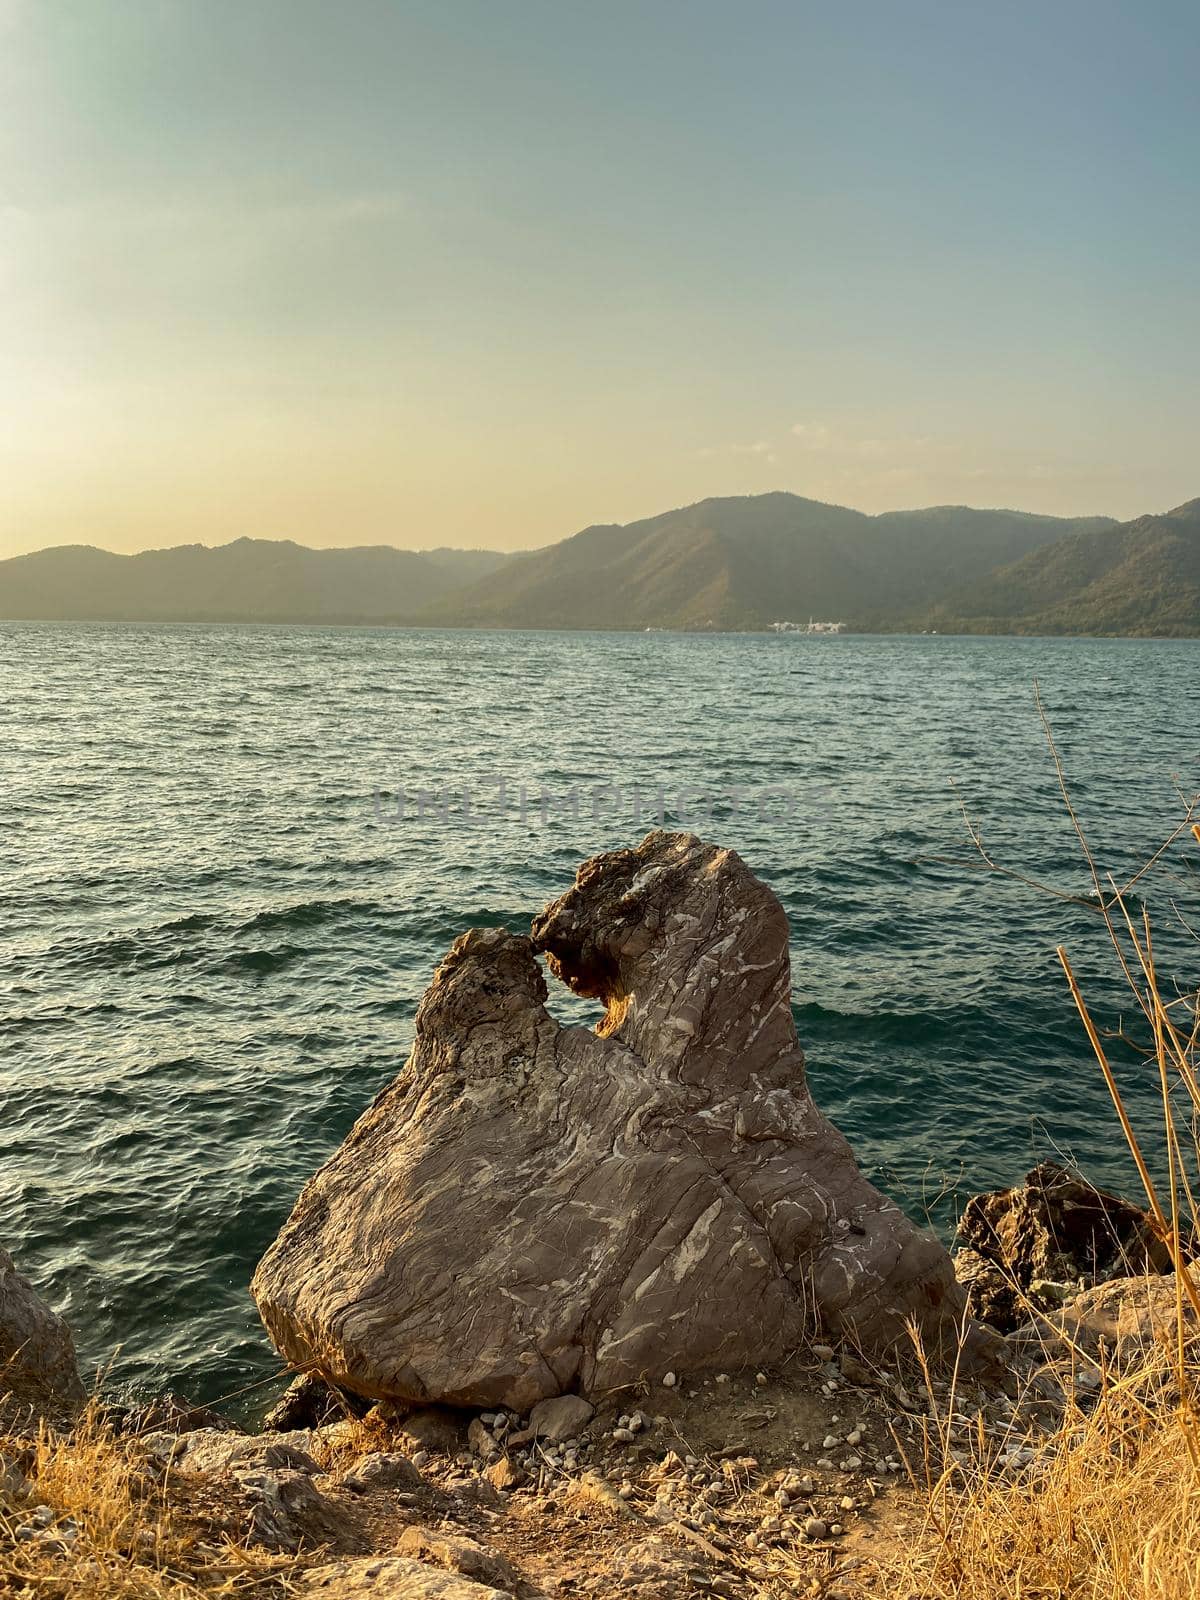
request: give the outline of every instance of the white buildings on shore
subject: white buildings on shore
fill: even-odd
[[[839,621],[818,621],[810,617],[808,624],[791,621],[777,621],[770,624],[771,630],[780,633],[823,634],[839,634],[845,631],[846,623]]]

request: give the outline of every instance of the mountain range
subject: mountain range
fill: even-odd
[[[837,620],[864,631],[1200,634],[1200,501],[1124,523],[1105,517],[1066,518],[955,506],[869,515],[785,493],[708,500],[627,525],[595,525],[548,547],[512,555],[486,550],[404,550],[382,545],[316,550],[289,541],[243,538],[222,546],[189,545],[124,556],[82,545],[56,547],[0,562],[0,619],[397,624],[530,628],[730,630],[767,628],[774,621]]]

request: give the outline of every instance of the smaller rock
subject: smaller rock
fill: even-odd
[[[16,1269],[11,1256],[0,1247],[0,1395],[10,1395],[18,1408],[28,1408],[36,1415],[67,1418],[79,1411],[86,1394],[79,1376],[72,1337],[64,1321],[50,1310]]]
[[[367,1548],[366,1539],[346,1508],[331,1501],[316,1489],[308,1476],[298,1471],[269,1469],[256,1472],[237,1472],[235,1481],[250,1503],[248,1534],[251,1541],[269,1549],[291,1553],[306,1547],[328,1546],[351,1554]]]
[[[297,1594],[301,1600],[511,1600],[510,1594],[440,1570],[408,1557],[392,1556],[360,1559],[314,1568],[304,1573]]]
[[[469,1425],[467,1432],[467,1441],[472,1451],[486,1460],[491,1460],[498,1453],[496,1443],[490,1431],[479,1418],[474,1418]]]
[[[509,1444],[514,1447],[541,1438],[558,1444],[577,1435],[594,1416],[594,1407],[580,1396],[568,1394],[549,1398],[538,1402],[530,1409],[528,1426],[509,1437]]]
[[[863,1363],[853,1356],[847,1353],[842,1355],[840,1359],[840,1372],[847,1382],[860,1386],[875,1386],[875,1374]]]
[[[672,1371],[668,1371],[663,1377],[661,1381],[664,1388],[671,1388],[675,1387],[677,1380],[676,1374]]]
[[[203,1428],[178,1437],[157,1433],[143,1436],[143,1444],[154,1454],[160,1454],[164,1439],[172,1442],[167,1454],[178,1470],[191,1474],[213,1474],[234,1470],[283,1469],[315,1476],[322,1471],[320,1464],[307,1452],[313,1438],[306,1430],[288,1434],[254,1435]]]
[[[441,1567],[476,1582],[508,1590],[516,1587],[519,1581],[513,1568],[503,1556],[486,1549],[476,1541],[468,1537],[440,1533],[421,1526],[412,1526],[404,1530],[396,1544],[397,1552]]]
[[[571,1496],[616,1513],[624,1517],[631,1517],[635,1515],[631,1508],[597,1472],[587,1472],[571,1484]]]
[[[806,1519],[803,1529],[806,1539],[817,1540],[825,1538],[829,1531],[828,1526],[824,1520],[815,1516]]]
[[[483,1476],[494,1488],[503,1493],[511,1492],[523,1486],[528,1479],[522,1467],[509,1456],[505,1456],[485,1469]]]
[[[368,1489],[420,1489],[424,1482],[414,1463],[405,1455],[395,1452],[371,1452],[360,1457],[343,1477],[342,1482],[347,1488]]]
[[[811,1347],[812,1354],[819,1360],[824,1362],[833,1360],[835,1355],[833,1347],[825,1343],[814,1343]]]
[[[264,1431],[292,1431],[298,1429],[312,1429],[350,1414],[352,1409],[351,1400],[315,1373],[305,1373],[298,1375],[263,1418],[262,1427]]]
[[[11,1500],[17,1500],[25,1498],[31,1490],[31,1485],[28,1479],[15,1463],[0,1455],[0,1494]]]

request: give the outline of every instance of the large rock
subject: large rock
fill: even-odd
[[[361,1394],[525,1410],[540,1398],[574,1390],[593,1395],[667,1373],[771,1364],[793,1352],[819,1324],[877,1349],[901,1337],[907,1317],[933,1333],[955,1324],[965,1304],[947,1253],[862,1177],[846,1142],[814,1106],[792,1020],[787,921],[778,901],[733,852],[660,831],[636,848],[599,856],[580,868],[575,886],[533,923],[532,939],[497,929],[470,931],[455,942],[421,1003],[412,1057],[306,1189],[256,1272],[252,1288],[267,1330],[290,1363],[318,1366],[334,1383]],[[561,1025],[549,1011],[538,953],[575,992],[603,1000],[608,1010],[597,1030]]]
[[[11,1256],[0,1248],[0,1398],[7,1413],[22,1412],[57,1417],[74,1413],[82,1404],[86,1395],[78,1371],[72,1338],[66,1323],[50,1310],[16,1270]]]
[[[967,1204],[957,1231],[955,1264],[973,1314],[1006,1334],[1028,1321],[1029,1307],[1043,1311],[1067,1294],[1115,1278],[1171,1271],[1171,1257],[1147,1213],[1126,1201],[1094,1187],[1083,1178],[1049,1161],[1029,1171],[1021,1185],[975,1196]]]

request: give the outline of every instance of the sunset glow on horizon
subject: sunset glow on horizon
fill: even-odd
[[[359,0],[340,8],[305,0],[0,2],[0,557],[69,542],[122,551],[250,536],[328,545],[535,547],[594,522],[629,521],[705,497],[781,489],[870,511],[945,503],[1129,517],[1195,496],[1197,202],[1199,13],[1182,5],[956,6],[663,3],[577,7],[533,0],[502,7],[479,0]]]

